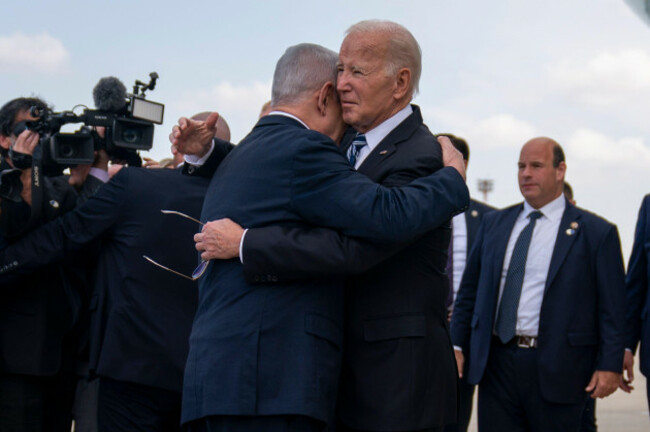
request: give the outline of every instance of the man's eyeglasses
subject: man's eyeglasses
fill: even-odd
[[[209,263],[210,262],[202,259],[199,265],[195,268],[190,277],[182,273],[169,268],[159,263],[147,256],[143,254],[143,258],[160,268],[187,279],[194,281],[200,278],[204,274],[207,269]],[[197,223],[202,226],[204,225],[202,222],[192,217],[181,212],[176,211],[172,210],[161,210],[161,213],[166,214],[172,214],[180,216],[193,221]]]

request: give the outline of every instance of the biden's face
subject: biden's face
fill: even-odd
[[[388,47],[388,40],[384,37],[371,33],[353,33],[346,37],[340,49],[337,80],[337,89],[341,104],[343,120],[360,132],[364,133],[374,128],[393,115],[397,102],[394,97],[395,83],[396,79],[387,74],[386,62]]]

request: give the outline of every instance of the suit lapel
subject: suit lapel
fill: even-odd
[[[576,239],[580,235],[582,230],[580,222],[581,215],[574,206],[567,202],[565,210],[561,220],[550,265],[546,281],[545,290],[550,286],[557,274]]]
[[[481,215],[475,205],[473,200],[470,200],[470,204],[469,209],[465,212],[465,216],[467,231],[467,255],[469,255],[470,249],[474,242],[480,223],[481,219]]]
[[[416,105],[412,105],[413,112],[384,138],[373,150],[366,158],[359,167],[359,171],[363,173],[371,172],[379,165],[389,158],[396,150],[396,146],[400,143],[409,139],[412,135],[423,122],[420,110]]]

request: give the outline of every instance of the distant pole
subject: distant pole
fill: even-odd
[[[483,193],[483,198],[484,202],[488,202],[488,195],[493,189],[493,180],[491,179],[479,179],[478,182],[478,187],[479,191]]]

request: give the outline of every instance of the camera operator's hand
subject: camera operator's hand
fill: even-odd
[[[34,153],[34,150],[38,144],[38,133],[33,131],[28,130],[24,130],[18,137],[13,144],[13,150],[17,152],[26,154],[30,155]]]
[[[214,112],[204,121],[193,120],[183,117],[178,121],[178,125],[174,126],[169,137],[171,143],[181,154],[194,155],[200,157],[205,156],[210,149],[211,144],[216,131],[216,126],[219,114]]]
[[[21,172],[20,178],[22,185],[21,197],[27,204],[31,206],[32,202],[31,195],[32,190],[31,185],[31,175],[32,169],[26,169]]]
[[[25,154],[32,155],[35,148],[38,144],[39,140],[39,133],[29,130],[25,130],[18,136],[12,146],[13,151]]]

